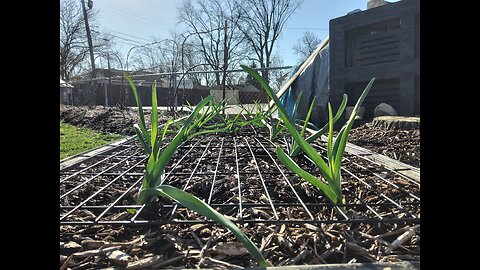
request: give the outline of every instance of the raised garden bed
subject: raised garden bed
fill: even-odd
[[[352,129],[349,139],[350,142],[402,162],[420,168],[420,129],[406,130],[387,130],[379,127],[375,127],[369,122]],[[138,122],[138,115],[135,109],[131,108],[123,109],[112,107],[107,108],[98,106],[93,109],[86,107],[60,105],[60,118],[65,122],[81,127],[85,127],[102,132],[109,132],[117,134],[130,135],[134,135],[132,124]],[[150,111],[146,109],[146,123],[150,124]],[[160,114],[160,122],[165,122],[168,116]],[[183,115],[181,111],[177,113]]]
[[[177,151],[168,167],[166,183],[185,190],[204,200],[219,212],[232,218],[262,251],[266,259],[274,266],[291,265],[373,262],[418,261],[420,257],[420,181],[372,161],[366,156],[345,154],[342,188],[346,198],[345,211],[335,211],[333,205],[315,188],[289,171],[277,161],[273,145],[268,139],[267,130],[251,127],[234,134],[221,134],[197,137],[183,144]],[[147,268],[183,267],[228,268],[253,266],[257,264],[227,230],[168,200],[160,199],[150,208],[135,204],[135,199],[142,180],[146,157],[133,138],[132,139],[114,148],[62,169],[60,175],[60,252],[71,269],[106,268],[120,265],[133,269],[143,262]],[[405,243],[393,249],[392,242],[410,230],[414,232]],[[298,163],[319,178],[319,173],[304,156]],[[111,254],[113,249],[124,254],[123,260]],[[117,247],[105,252],[99,249],[100,245]],[[325,143],[317,142],[316,147],[321,153]],[[93,249],[93,255],[81,254]]]
[[[369,122],[354,129],[353,128],[349,138],[349,142],[358,145],[394,159],[418,168],[420,168],[420,129],[418,128],[406,130],[398,129],[388,129],[374,126],[372,122]]]

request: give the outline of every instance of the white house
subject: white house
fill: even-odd
[[[73,91],[74,87],[66,82],[64,80],[60,79],[60,103],[63,104],[73,105]]]

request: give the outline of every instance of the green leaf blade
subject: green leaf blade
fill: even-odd
[[[314,105],[315,105],[316,98],[315,95],[312,101],[306,116],[303,127],[301,131],[301,137],[303,137],[305,133],[307,127],[309,123],[310,118],[313,110]]]
[[[293,111],[292,116],[292,120],[294,120],[295,121],[297,113],[299,103],[303,94],[303,91],[300,91],[295,102]]]
[[[329,123],[328,121],[329,126],[328,141],[327,145],[328,151],[328,156],[330,163],[331,161],[333,156],[332,154],[333,146],[332,142],[333,138],[333,127],[332,110],[331,105],[332,104],[328,103]]]
[[[317,128],[317,131],[305,139],[308,143],[311,143],[321,136],[327,132],[329,127],[329,123],[326,123],[321,129]],[[348,101],[348,96],[344,93],[342,101],[336,114],[333,118],[333,124],[335,124],[339,119],[343,113],[346,107],[346,105]],[[300,147],[296,147],[291,154],[291,156],[295,156],[301,153],[301,149]]]
[[[135,99],[138,109],[140,121],[140,128],[141,130],[148,142],[150,142],[150,135],[146,127],[145,117],[144,116],[142,104],[132,78],[127,72],[126,73],[125,71],[124,76],[127,80],[134,94]]]
[[[265,268],[267,265],[265,259],[255,244],[231,221],[200,199],[184,191],[169,185],[162,185],[157,189],[159,195],[169,198],[196,212],[201,215],[206,217],[229,229],[235,236],[245,247],[256,260],[258,262],[259,266]]]
[[[309,173],[299,167],[278,145],[275,150],[278,158],[288,169],[294,172],[301,177],[323,192],[327,197],[331,201],[336,204],[338,199],[338,195],[326,184],[321,181]]]
[[[139,124],[134,124],[133,128],[136,134],[137,138],[140,143],[142,147],[149,156],[151,152],[151,149],[148,143],[147,144],[147,140],[145,137],[144,133],[143,133],[138,125]]]
[[[151,141],[152,149],[156,149],[157,140],[158,128],[158,112],[157,103],[156,84],[156,80],[154,80],[152,87],[152,99],[151,120]],[[157,154],[155,151],[153,153]]]
[[[166,167],[171,158],[180,144],[184,141],[185,137],[183,131],[184,128],[182,127],[177,134],[170,143],[166,146],[161,155],[157,161],[155,165],[155,170],[154,168],[155,175],[159,175],[164,173]],[[155,180],[155,186],[160,185],[161,183],[159,177]]]
[[[286,126],[292,137],[296,142],[314,162],[319,169],[324,173],[324,177],[331,180],[332,176],[330,170],[330,169],[326,163],[323,159],[315,150],[312,146],[303,139],[295,128],[294,124],[287,114],[280,101],[276,95],[274,94],[272,90],[261,76],[256,72],[250,68],[244,65],[240,65],[247,73],[258,81],[262,86],[266,92],[269,97],[274,101],[280,114],[280,116],[283,120],[285,126]]]
[[[195,118],[207,103],[209,103],[213,97],[211,95],[201,100],[197,105],[190,115],[184,122],[184,126],[188,126],[192,123]],[[197,125],[198,123],[199,119],[198,121],[197,119]],[[207,109],[208,111],[208,108]]]
[[[349,133],[360,108],[360,107],[368,94],[376,78],[372,78],[366,87],[357,101],[348,121],[344,127],[342,127],[343,133],[339,133],[336,140],[335,145],[339,140],[338,145],[334,146],[335,164],[336,164],[335,173],[338,174],[340,173],[341,164],[346,145],[348,139]]]

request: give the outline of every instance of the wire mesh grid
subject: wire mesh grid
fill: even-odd
[[[274,144],[269,140],[265,129],[252,127],[235,134],[218,134],[214,136],[203,136],[186,142],[178,148],[166,170],[166,183],[189,192],[205,201],[218,211],[238,223],[291,224],[352,223],[378,223],[387,222],[418,223],[420,219],[420,183],[388,167],[371,161],[366,157],[354,154],[345,154],[342,171],[342,189],[347,204],[336,206],[327,201],[320,191],[295,175],[278,162],[274,153]],[[60,171],[60,225],[117,224],[129,225],[210,223],[211,221],[169,200],[159,198],[154,207],[136,204],[135,198],[142,183],[144,167],[147,157],[133,138],[112,149],[84,160],[80,163],[65,168]],[[305,156],[298,158],[298,163],[318,178],[322,175]],[[316,142],[315,146],[321,155],[326,156],[323,142]]]

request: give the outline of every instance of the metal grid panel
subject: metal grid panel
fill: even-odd
[[[366,157],[350,154],[344,156],[342,175],[344,183],[342,187],[347,201],[343,210],[327,201],[321,193],[277,162],[273,143],[267,139],[266,131],[252,128],[234,135],[228,134],[200,137],[184,143],[177,151],[167,168],[165,183],[187,191],[209,203],[215,209],[239,223],[289,224],[294,223],[304,224],[337,223],[371,223],[396,222],[419,223],[420,183],[380,164],[371,161]],[[109,151],[83,161],[60,171],[60,224],[78,225],[97,224],[113,224],[136,225],[179,223],[211,223],[207,219],[177,204],[161,198],[157,208],[152,209],[136,204],[135,198],[141,185],[146,157],[133,138]],[[324,157],[326,152],[321,142],[314,145]],[[298,162],[306,166],[312,161],[305,157],[301,157]],[[321,177],[317,170],[311,169],[312,174]]]

